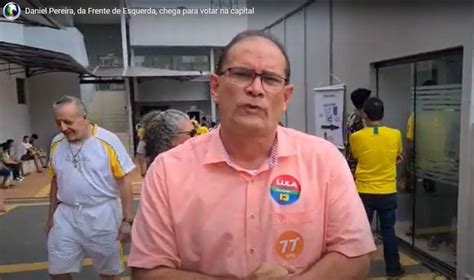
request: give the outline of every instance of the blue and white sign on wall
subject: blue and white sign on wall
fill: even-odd
[[[344,148],[343,132],[344,106],[344,102],[345,84],[322,87],[313,89],[315,93],[315,135],[323,138],[331,142],[339,148]]]

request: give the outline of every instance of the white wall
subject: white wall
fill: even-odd
[[[58,129],[56,127],[52,107],[54,102],[62,96],[67,95],[74,96],[80,98],[80,89],[78,75],[71,73],[49,73],[31,77],[27,81],[30,118],[31,128],[32,132],[39,135],[38,145],[44,149],[47,150],[53,137],[58,133]]]
[[[248,25],[249,29],[257,29],[262,28],[271,24],[277,19],[283,16],[305,2],[305,0],[291,0],[293,1],[285,0],[249,0],[248,3],[248,7],[255,7],[255,15],[248,15]]]
[[[182,82],[170,79],[146,79],[138,84],[138,91],[135,97],[135,102],[157,102],[180,101],[189,101],[210,100],[210,96],[208,83],[202,82]]]
[[[423,3],[407,1],[385,2],[368,1],[348,2],[335,1],[333,5],[333,63],[333,71],[351,90],[360,87],[369,87],[371,83],[369,63],[375,62],[465,45],[470,47],[471,29],[466,27],[466,23],[471,22],[472,14],[472,7],[470,1],[437,2],[427,2]]]
[[[282,121],[286,126],[311,133],[314,133],[315,126],[314,119],[314,95],[313,88],[324,85],[328,85],[330,68],[330,25],[329,4],[325,1],[321,1],[309,6],[270,28],[270,33],[276,37],[285,45],[290,61],[292,73],[290,81],[294,86],[294,93],[287,110],[282,117]],[[258,22],[261,20],[253,18],[252,22]]]
[[[286,126],[294,128],[303,131],[307,130],[306,114],[301,114],[300,111],[305,110],[306,100],[305,67],[305,60],[304,55],[305,35],[305,28],[300,28],[305,26],[304,10],[297,13],[286,21],[285,32],[285,42],[287,51],[291,61],[291,81],[294,85],[294,95],[288,107],[286,116],[287,118]]]
[[[130,40],[132,46],[225,46],[236,33],[247,29],[247,16],[225,15],[201,15],[159,15],[155,16],[145,15],[132,16],[129,21],[130,27]],[[205,0],[196,0],[192,1],[180,0],[173,1],[147,0],[128,0],[126,4],[130,7],[145,8],[152,7],[158,9],[163,8],[176,9],[177,7],[194,8],[198,9],[211,7],[211,1]],[[246,7],[246,0],[238,0],[238,8],[242,8]],[[216,4],[220,1],[214,1]],[[229,1],[221,1],[224,3]]]
[[[9,22],[0,22],[0,42],[6,42],[18,44],[23,44],[24,42],[24,25],[20,24],[17,24]]]
[[[14,139],[17,143],[26,135],[30,135],[32,132],[30,128],[30,120],[28,107],[33,101],[28,96],[28,88],[26,85],[27,100],[27,104],[18,104],[17,97],[16,82],[16,78],[24,78],[24,75],[9,75],[4,72],[0,72],[0,142],[2,143],[9,139]]]
[[[67,28],[60,30],[44,27],[26,27],[21,24],[0,22],[0,42],[5,42],[18,44],[55,51],[67,54],[73,57],[76,61],[85,66],[88,66],[88,60],[83,38],[82,34],[75,28]]]
[[[180,16],[146,16],[135,16],[130,18],[130,41],[132,46],[224,46],[239,32],[247,29],[247,23],[246,16],[217,15],[209,16],[194,15]]]
[[[46,49],[63,53],[68,54],[73,57],[76,61],[85,66],[89,64],[83,36],[76,28],[67,28],[60,30],[42,27],[26,27],[24,30],[24,45]]]

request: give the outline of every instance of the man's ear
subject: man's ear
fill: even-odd
[[[288,84],[290,85],[285,86],[283,94],[284,102],[284,110],[285,112],[287,108],[293,94],[294,86],[292,84]]]
[[[218,103],[218,94],[219,80],[219,76],[213,73],[210,77],[209,79],[210,85],[210,90],[211,98],[217,105]]]

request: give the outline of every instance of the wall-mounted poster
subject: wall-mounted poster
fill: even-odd
[[[329,86],[317,88],[314,88],[315,96],[315,134],[331,142],[339,148],[344,149],[343,134],[344,102],[345,85],[341,84],[339,85]]]

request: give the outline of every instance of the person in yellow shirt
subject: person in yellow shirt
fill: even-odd
[[[401,160],[402,146],[401,132],[399,130],[387,127],[382,124],[382,120],[384,115],[384,105],[381,99],[373,97],[367,100],[363,108],[365,115],[366,127],[350,135],[350,144],[353,155],[357,161],[357,165],[355,173],[356,185],[357,189],[365,207],[369,221],[372,222],[374,212],[376,212],[380,222],[384,248],[384,257],[386,264],[386,273],[388,277],[398,277],[404,274],[405,270],[401,266],[399,257],[397,240],[394,229],[396,218],[397,199],[396,176],[396,163]]]
[[[205,134],[209,132],[209,130],[206,126],[200,125],[199,125],[196,131],[197,133],[197,135],[201,135]]]
[[[199,124],[199,122],[194,119],[191,120],[191,121],[196,131],[196,135],[201,135],[205,134],[209,132],[209,130],[206,126]]]

